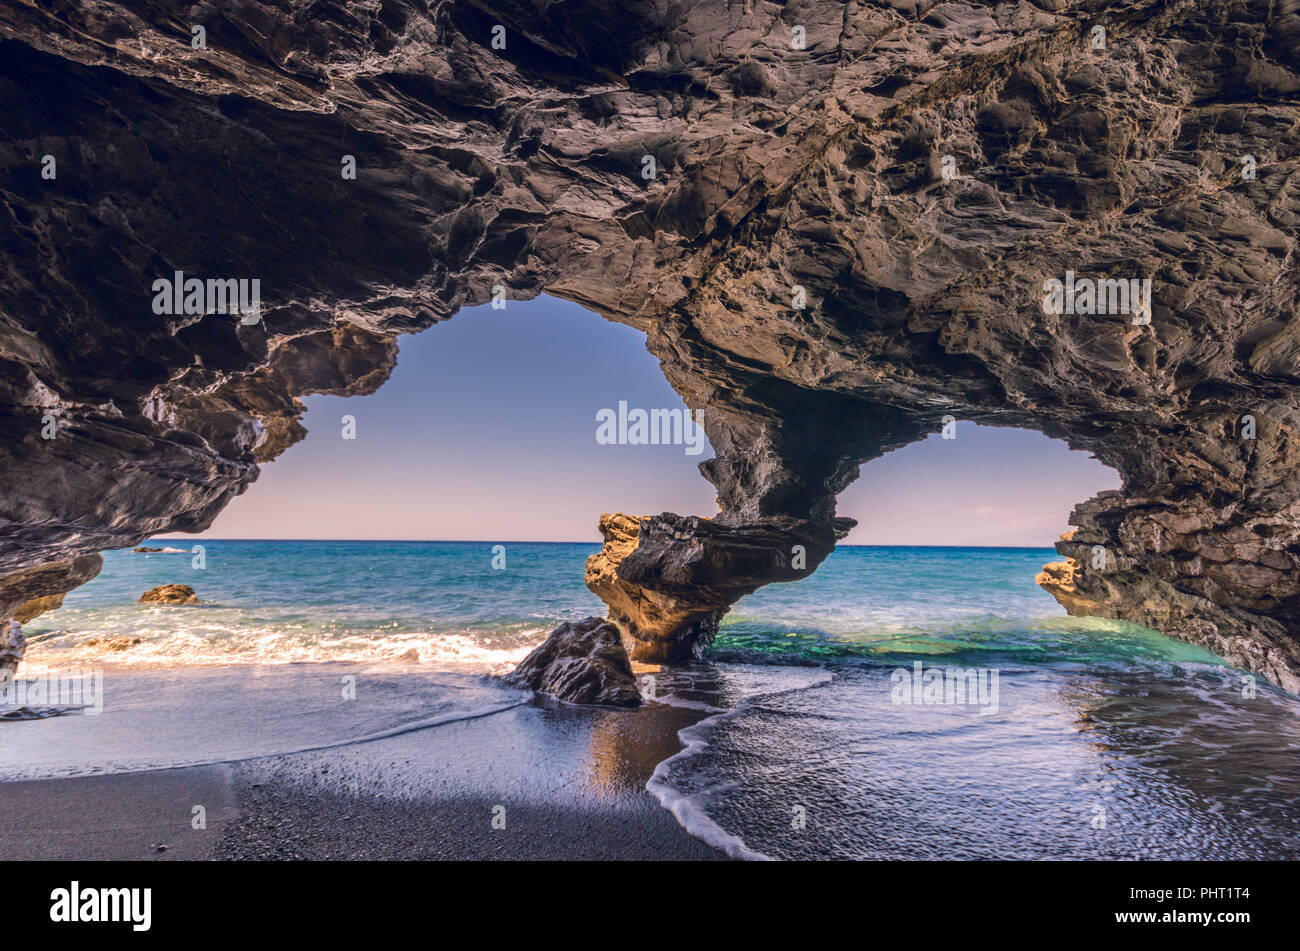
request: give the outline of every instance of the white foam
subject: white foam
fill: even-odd
[[[803,668],[783,668],[780,675],[788,683],[789,678],[796,677],[804,681],[797,686],[776,690],[769,689],[774,672],[770,667],[757,669],[729,668],[726,676],[737,679],[734,685],[753,690],[738,701],[734,709],[721,711],[679,731],[678,737],[685,748],[658,764],[645,786],[673,816],[687,833],[722,851],[731,858],[752,861],[776,861],[773,857],[750,848],[740,836],[727,832],[708,815],[706,807],[711,795],[729,788],[728,784],[716,785],[693,795],[683,793],[669,784],[668,778],[672,765],[703,754],[708,749],[707,736],[722,721],[741,715],[753,701],[826,683],[832,679],[832,674],[826,670]],[[667,696],[656,698],[656,702],[708,711],[719,708],[699,702]]]
[[[666,777],[672,763],[699,755],[708,747],[702,735],[722,720],[739,714],[738,708],[709,717],[680,731],[678,737],[685,745],[683,750],[659,764],[645,786],[673,816],[687,833],[722,851],[731,858],[755,861],[773,861],[772,857],[749,848],[741,837],[727,832],[709,817],[702,802],[677,790],[668,784]]]
[[[382,635],[357,634],[326,637],[281,623],[273,629],[260,629],[207,621],[182,630],[138,626],[127,635],[142,642],[116,651],[104,643],[86,645],[92,634],[53,632],[32,640],[27,660],[63,666],[90,663],[120,667],[221,666],[244,664],[275,665],[327,662],[420,664],[440,670],[480,673],[502,673],[514,668],[545,635],[543,628],[522,631],[513,636],[526,643],[516,647],[486,647],[478,635],[462,633],[413,633]],[[107,640],[125,635],[106,633],[98,636]]]
[[[67,715],[31,722],[6,732],[6,743],[0,746],[0,779],[9,780],[206,766],[347,747],[498,714],[530,702],[530,694],[476,674],[401,670],[381,665],[324,665],[288,668],[248,666],[104,671],[101,713],[91,716],[64,709]]]

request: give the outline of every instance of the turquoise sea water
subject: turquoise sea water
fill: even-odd
[[[599,546],[589,544],[503,543],[499,557],[488,542],[204,541],[161,539],[145,544],[173,550],[154,554],[107,552],[101,576],[69,594],[62,609],[32,621],[26,632],[43,653],[73,651],[123,664],[414,660],[458,670],[499,670],[515,663],[560,622],[603,612],[603,604],[583,585],[583,563]],[[1032,580],[1042,565],[1058,556],[1050,549],[844,547],[835,552],[817,572],[801,582],[771,585],[740,601],[724,622],[712,655],[723,660],[890,663],[901,658],[963,658],[966,662],[1041,663],[1219,662],[1205,651],[1121,622],[1069,618]],[[165,582],[189,584],[204,603],[184,610],[136,605],[139,594]],[[83,647],[90,638],[137,636],[143,643],[121,654]],[[195,545],[203,546],[203,568],[195,568]]]
[[[312,661],[379,661],[417,658],[427,664],[450,669],[491,671],[509,668],[561,621],[597,612],[602,605],[583,585],[583,561],[596,545],[507,543],[504,569],[494,569],[492,543],[312,541],[216,541],[160,539],[144,545],[173,549],[163,553],[106,552],[103,571],[95,580],[69,594],[59,612],[36,619],[25,629],[30,638],[43,628],[51,631],[47,639],[33,638],[43,649],[87,651],[82,645],[91,636],[134,636],[143,642],[126,653],[105,655],[106,660],[134,664],[175,663],[282,663]],[[134,601],[146,590],[170,582],[190,585],[204,604],[186,609],[139,606]],[[203,546],[203,568],[195,568],[194,545]]]
[[[657,676],[656,700],[699,707],[714,715],[682,733],[687,749],[661,765],[649,787],[692,833],[740,856],[870,858],[1154,857],[1189,858],[1300,857],[1300,700],[1266,684],[1254,685],[1209,652],[1118,621],[1070,618],[1032,580],[1053,550],[853,547],[837,550],[814,575],[798,583],[770,585],[735,606],[704,662]],[[120,708],[157,718],[167,752],[105,758],[117,764],[170,764],[263,752],[336,740],[330,705],[301,706],[267,671],[325,660],[408,666],[412,676],[386,675],[384,705],[351,730],[377,731],[519,700],[510,690],[481,675],[510,669],[559,622],[603,612],[582,582],[584,561],[597,545],[504,543],[505,568],[494,568],[493,543],[195,541],[164,539],[146,544],[180,550],[148,555],[109,551],[102,576],[69,595],[62,609],[29,623],[30,663],[119,669],[244,664],[260,678],[258,690],[203,680],[202,705],[227,724],[273,720],[275,728],[227,742],[220,731],[168,725],[143,680],[122,680]],[[205,604],[185,608],[136,605],[139,594],[164,582],[190,584]],[[77,772],[104,747],[88,718],[76,751],[48,754],[54,772]],[[944,695],[943,678],[956,669],[988,690]],[[86,644],[92,637],[140,638],[124,652]],[[34,753],[23,749],[0,772],[29,768]],[[933,697],[922,690],[924,673],[938,671],[941,687]],[[206,567],[194,568],[194,544],[203,544]]]

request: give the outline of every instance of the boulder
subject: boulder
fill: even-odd
[[[196,604],[200,603],[193,589],[187,585],[181,584],[166,584],[150,590],[141,595],[137,603],[156,603],[176,605]]]
[[[98,647],[110,651],[118,652],[126,650],[141,643],[141,637],[120,636],[116,637],[93,637],[84,642],[85,647]]]
[[[542,644],[528,655],[506,679],[511,682],[570,703],[628,707],[640,705],[641,699],[618,628],[604,619],[592,616],[577,622],[568,622],[555,629]]]

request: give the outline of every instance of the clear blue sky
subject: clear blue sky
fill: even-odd
[[[390,380],[372,397],[307,397],[309,437],[263,468],[261,478],[223,512],[205,537],[517,540],[600,540],[595,524],[601,512],[715,514],[713,489],[695,465],[713,454],[687,455],[681,446],[596,444],[596,413],[623,400],[632,408],[682,407],[637,330],[609,322],[574,304],[543,296],[533,301],[509,301],[505,309],[471,308],[421,334],[402,338],[399,363]],[[841,496],[839,513],[860,521],[847,544],[1051,545],[1065,529],[1071,507],[1102,489],[1119,486],[1116,474],[1096,461],[1038,433],[959,423],[957,440],[942,440],[936,435],[865,465],[860,479]],[[356,440],[341,438],[344,414],[356,417]]]

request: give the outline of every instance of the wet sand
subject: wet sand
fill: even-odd
[[[0,848],[8,859],[617,859],[647,860],[722,859],[726,856],[688,835],[644,787],[656,764],[680,750],[677,731],[702,717],[698,712],[654,703],[636,711],[609,711],[552,704],[528,704],[488,716],[316,752],[276,755],[233,764],[0,783]],[[194,806],[206,809],[206,829],[193,829]]]

